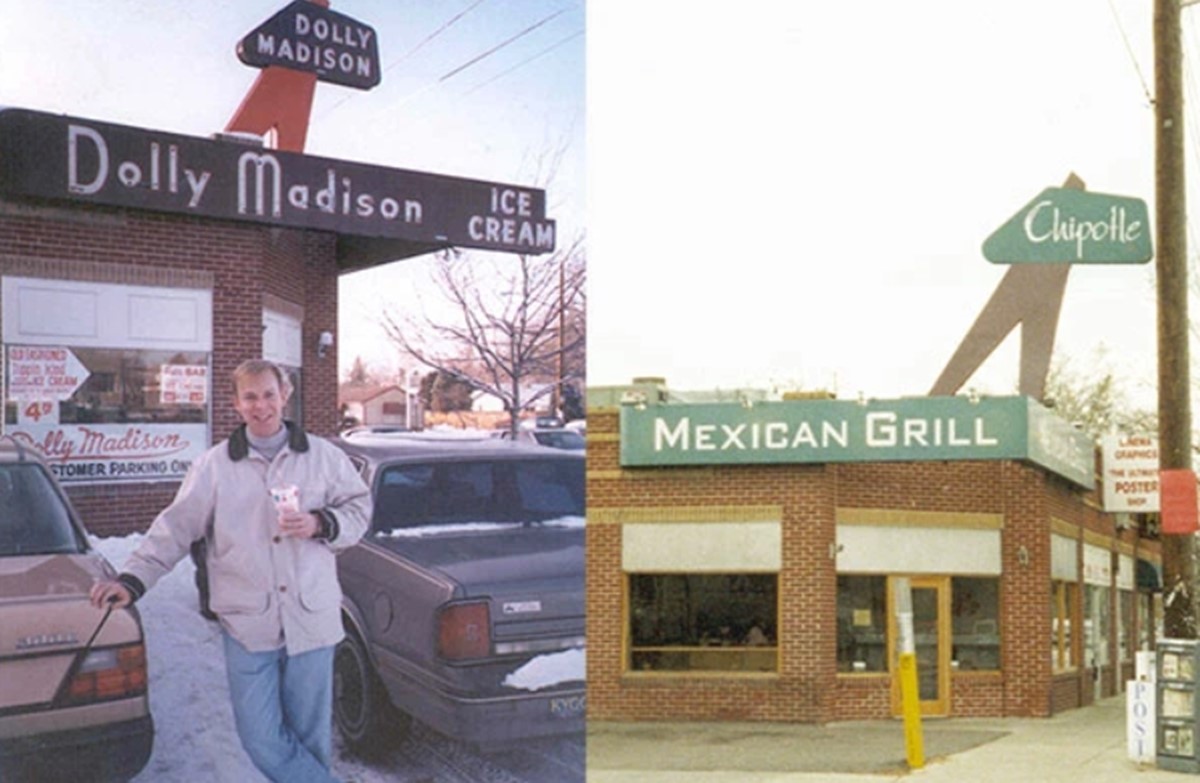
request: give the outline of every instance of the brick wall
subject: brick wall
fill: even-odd
[[[337,429],[337,347],[321,360],[316,357],[317,334],[337,329],[337,288],[336,237],[328,234],[180,216],[137,212],[101,207],[64,207],[30,201],[0,203],[0,274],[113,283],[211,288],[213,297],[213,327],[211,433],[214,442],[221,440],[240,422],[231,404],[229,377],[242,360],[262,355],[262,311],[265,297],[278,297],[304,313],[304,426],[319,434],[332,435]],[[143,531],[173,496],[178,484],[173,482],[104,486],[68,485],[68,491],[90,530],[100,536]]]
[[[1001,584],[1002,672],[953,672],[950,710],[958,716],[1043,716],[1090,701],[1091,672],[1052,677],[1049,652],[1050,521],[1053,517],[1133,546],[1133,532],[1117,535],[1092,494],[1082,494],[1067,482],[1023,462],[993,461],[691,467],[620,469],[617,415],[612,409],[589,410],[587,579],[589,715],[599,719],[647,720],[686,719],[778,720],[807,722],[888,717],[893,714],[890,676],[836,674],[836,569],[829,550],[835,539],[836,508],[855,508],[1001,515]],[[624,672],[623,623],[622,525],[599,513],[605,509],[673,506],[769,506],[782,508],[783,566],[780,576],[780,666],[777,675],[730,677],[712,673],[656,675]]]
[[[1049,520],[1045,489],[1046,477],[1042,471],[1021,463],[1003,462],[999,464],[1004,494],[1001,507],[1005,526],[1002,536],[1001,623],[1003,630],[1001,656],[1004,673],[1004,714],[1018,716],[1045,716],[1050,714],[1049,682],[1051,677],[1050,640],[1050,547]]]

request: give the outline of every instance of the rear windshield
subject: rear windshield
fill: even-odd
[[[374,530],[381,531],[415,526],[490,522],[541,522],[584,515],[584,460],[493,460],[397,465],[387,467],[380,476],[375,499]]]
[[[0,464],[0,556],[77,553],[85,550],[84,542],[77,535],[64,502],[53,486],[47,474],[38,464]]]

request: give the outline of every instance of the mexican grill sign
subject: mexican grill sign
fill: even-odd
[[[973,402],[961,397],[930,397],[862,403],[836,400],[777,401],[757,403],[749,408],[723,403],[669,404],[621,407],[620,460],[622,467],[972,460],[1028,460],[1088,489],[1095,484],[1091,440],[1028,396],[985,398]]]
[[[372,28],[342,14],[331,11],[306,0],[295,0],[253,31],[238,44],[237,53],[243,63],[255,67],[278,66],[315,73],[320,80],[365,90],[377,86],[381,77],[376,33]]]
[[[532,254],[552,251],[555,245],[555,222],[546,218],[544,190],[343,161],[18,109],[1,109],[0,114],[0,194],[36,197],[329,231],[347,235]]]

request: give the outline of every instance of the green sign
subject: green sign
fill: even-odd
[[[1135,198],[1088,192],[1072,188],[1047,188],[987,238],[983,245],[984,256],[989,261],[1002,264],[1039,263],[1131,264],[1148,262],[1153,255],[1147,206],[1144,201]]]
[[[757,403],[750,407],[731,403],[626,405],[621,408],[620,457],[622,467],[657,466],[1007,459],[1031,461],[1088,489],[1094,485],[1093,448],[1092,441],[1031,399],[1013,396],[972,400],[962,397],[934,397],[860,403],[852,401],[812,400]]]

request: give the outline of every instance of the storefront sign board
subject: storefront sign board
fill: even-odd
[[[622,466],[708,465],[1010,459],[1032,461],[1088,489],[1094,485],[1091,440],[1026,396],[971,399],[963,397],[934,397],[866,402],[830,400],[774,401],[747,405],[719,403],[643,405],[626,405],[621,408],[620,454]]]
[[[345,236],[404,240],[434,248],[454,246],[530,254],[548,253],[555,248],[555,221],[545,218],[545,191],[535,188],[370,165],[19,109],[1,109],[0,114],[0,195],[51,199],[334,232]]]
[[[1160,509],[1159,464],[1159,452],[1157,438],[1149,435],[1111,435],[1101,438],[1102,459],[1103,495],[1104,509],[1109,512],[1154,512]]]

